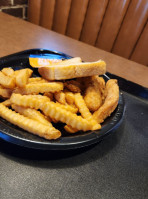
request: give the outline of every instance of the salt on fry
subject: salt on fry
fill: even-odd
[[[61,132],[53,127],[52,126],[48,126],[43,124],[39,122],[28,118],[15,112],[10,109],[6,107],[1,103],[0,104],[0,116],[13,124],[18,126],[23,129],[28,131],[29,132],[44,138],[47,139],[51,140],[52,139],[56,139],[60,137],[61,136]]]

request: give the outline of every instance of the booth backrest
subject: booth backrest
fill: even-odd
[[[148,65],[148,0],[30,0],[28,4],[28,20],[33,23],[39,25],[70,37],[81,41],[118,55],[145,65]]]

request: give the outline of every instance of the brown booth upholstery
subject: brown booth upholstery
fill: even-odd
[[[28,7],[28,20],[31,22],[44,27],[73,38],[95,46],[106,51],[108,51],[118,55],[132,60],[145,65],[148,65],[148,0],[29,0]]]

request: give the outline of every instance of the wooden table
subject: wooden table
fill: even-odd
[[[79,56],[85,61],[95,61],[99,59],[103,59],[107,64],[107,71],[111,73],[141,85],[148,88],[148,67],[123,58],[105,51],[99,49],[68,37],[46,29],[14,17],[8,15],[1,12],[0,15],[0,57],[4,56],[20,51],[28,49],[37,48],[43,48],[47,49],[60,51],[73,56]]]

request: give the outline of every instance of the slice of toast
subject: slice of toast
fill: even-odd
[[[101,75],[105,73],[106,71],[106,64],[105,62],[101,60],[94,62],[81,62],[81,59],[76,58],[72,58],[72,59],[64,61],[59,63],[55,63],[50,66],[46,67],[42,67],[38,68],[38,70],[41,76],[46,79],[49,80],[59,80],[76,78],[81,77],[97,75]]]

